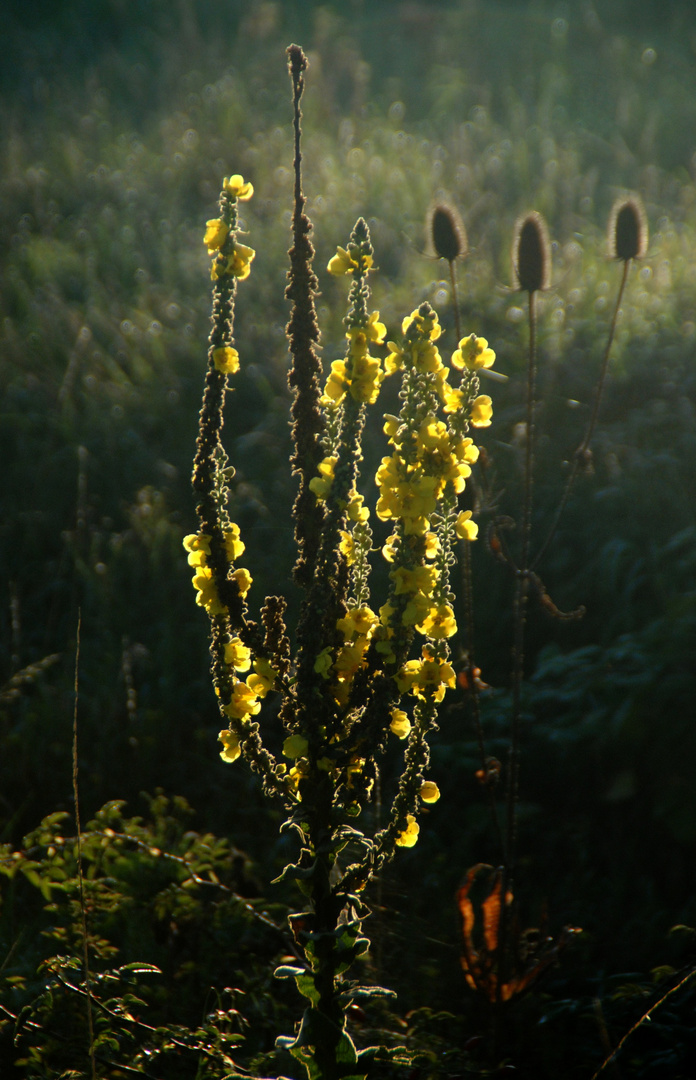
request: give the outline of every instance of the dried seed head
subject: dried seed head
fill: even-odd
[[[514,275],[519,289],[532,293],[549,287],[551,278],[551,248],[547,228],[543,217],[535,210],[519,219],[516,225],[512,257]]]
[[[426,240],[428,247],[437,257],[446,259],[450,263],[457,259],[466,256],[468,249],[466,231],[460,216],[452,206],[444,203],[439,203],[434,205],[428,213],[427,222],[427,233]]]
[[[608,230],[609,257],[627,261],[633,258],[641,258],[646,254],[648,233],[646,214],[641,201],[637,196],[616,199],[610,214]]]

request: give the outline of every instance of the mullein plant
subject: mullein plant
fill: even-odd
[[[479,393],[477,370],[494,362],[494,352],[475,334],[462,339],[447,365],[440,351],[441,325],[427,302],[405,317],[397,341],[388,341],[378,311],[371,310],[369,281],[375,262],[368,227],[362,218],[328,264],[328,273],[349,283],[344,352],[324,378],[317,351],[319,335],[315,309],[317,286],[301,173],[301,104],[307,60],[298,45],[288,50],[293,96],[295,146],[293,236],[286,294],[292,306],[287,332],[291,357],[293,471],[299,488],[293,512],[297,547],[294,580],[303,592],[292,651],[285,623],[286,600],[267,596],[257,623],[249,617],[247,598],[253,579],[239,561],[245,550],[240,531],[229,515],[231,468],[221,440],[226,389],[242,363],[233,336],[237,286],[249,275],[255,252],[239,240],[238,205],[253,196],[252,185],[237,174],[224,181],[217,217],[206,224],[205,241],[212,260],[213,306],[206,378],[193,475],[200,529],[185,539],[197,602],[210,616],[213,683],[223,720],[221,758],[231,764],[242,757],[259,776],[265,793],[283,803],[288,817],[283,827],[297,835],[298,857],[277,880],[293,883],[306,898],[306,909],[289,917],[300,964],[277,969],[278,978],[294,979],[307,1004],[297,1033],[277,1040],[304,1065],[310,1080],[364,1077],[373,1058],[405,1059],[403,1050],[369,1047],[358,1051],[345,1027],[350,1004],[389,991],[360,985],[347,972],[370,946],[361,926],[368,913],[362,890],[397,852],[418,842],[420,810],[440,797],[436,782],[427,778],[430,738],[437,728],[438,707],[456,682],[448,643],[457,630],[451,576],[457,541],[472,542],[478,532],[470,510],[459,510],[459,500],[478,455],[470,430],[491,425],[491,398]],[[362,435],[368,414],[388,376],[400,379],[398,413],[383,418],[388,449],[375,474],[378,496],[373,513],[389,533],[376,548],[369,508],[361,492]],[[403,766],[382,828],[357,827],[377,782],[378,764],[390,740],[403,741]],[[369,590],[374,555],[389,564],[389,588],[378,607]]]

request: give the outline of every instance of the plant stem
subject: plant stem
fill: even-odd
[[[507,825],[505,858],[501,904],[502,915],[499,954],[498,1001],[503,982],[503,970],[507,965],[507,954],[509,927],[507,897],[512,891],[515,868],[515,852],[517,836],[517,809],[519,793],[521,696],[524,667],[524,656],[529,577],[529,552],[530,548],[533,490],[533,462],[536,402],[536,291],[529,291],[528,316],[530,332],[528,362],[524,491],[520,556],[516,574],[513,614],[514,641],[513,648],[511,737],[509,749],[506,798],[507,806]]]
[[[597,423],[602,396],[608,368],[610,353],[614,338],[620,308],[627,280],[629,267],[631,260],[626,258],[623,265],[623,271],[598,381],[596,385],[592,410],[583,440],[574,453],[571,471],[553,521],[548,533],[532,562],[531,569],[535,569],[541,561],[556,533],[580,467],[586,462],[589,448]]]

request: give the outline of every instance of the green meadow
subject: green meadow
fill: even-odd
[[[296,41],[309,57],[303,108],[303,180],[314,245],[324,373],[344,351],[347,289],[325,267],[362,216],[374,246],[371,303],[396,341],[405,316],[427,301],[441,320],[443,358],[457,348],[455,298],[463,334],[484,336],[497,358],[481,389],[493,399],[493,423],[475,435],[484,452],[463,497],[480,528],[471,550],[474,624],[484,755],[506,766],[510,735],[514,576],[496,554],[501,536],[515,546],[523,498],[528,337],[527,296],[515,287],[511,253],[516,219],[532,209],[544,215],[551,239],[552,285],[537,296],[538,373],[532,550],[548,535],[586,428],[623,270],[609,255],[606,224],[615,199],[636,193],[648,215],[648,251],[629,265],[592,447],[537,569],[541,604],[530,600],[521,702],[515,933],[529,955],[568,926],[578,930],[541,977],[503,1009],[465,981],[457,894],[470,867],[502,860],[487,792],[502,806],[503,792],[480,783],[481,746],[461,676],[441,707],[429,773],[442,797],[422,813],[419,843],[398,855],[366,889],[372,947],[360,976],[398,994],[350,1008],[348,1023],[355,1045],[407,1046],[411,1064],[375,1062],[367,1076],[427,1080],[513,1075],[544,1080],[685,1080],[696,1075],[696,726],[696,14],[689,0],[431,0],[289,0],[72,0],[5,5],[0,84],[0,1073],[33,1080],[304,1076],[297,1061],[274,1044],[299,1018],[296,989],[271,974],[294,951],[286,915],[301,902],[288,885],[269,884],[295,855],[280,805],[264,796],[254,772],[219,760],[220,715],[209,677],[208,620],[196,603],[182,538],[198,529],[191,478],[210,329],[211,265],[202,239],[225,177],[239,173],[254,184],[254,199],[240,203],[241,240],[256,249],[250,275],[237,289],[234,341],[242,363],[227,404],[223,440],[235,472],[231,513],[243,536],[255,610],[267,594],[286,594],[291,627],[299,609],[292,513],[287,277],[293,203],[292,99],[285,48]],[[456,298],[447,261],[433,255],[425,214],[438,201],[456,207],[467,229],[469,254],[456,262]],[[364,475],[372,478],[386,447],[380,415],[397,411],[397,391],[387,382],[364,435]],[[81,984],[86,940],[95,1000],[90,1032]],[[466,642],[452,640],[452,665],[463,675]],[[381,766],[385,787],[399,772],[391,748]],[[77,850],[75,791],[79,791],[82,857]]]

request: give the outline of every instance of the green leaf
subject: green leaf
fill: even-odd
[[[294,978],[306,974],[306,969],[300,967],[289,965],[282,965],[274,970],[274,977],[281,979],[288,978]]]

